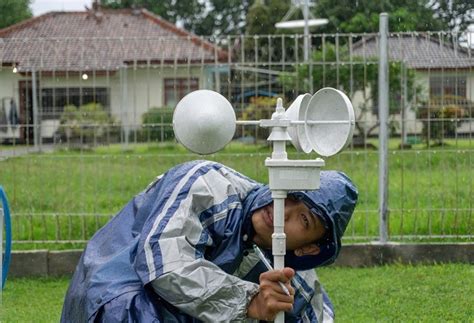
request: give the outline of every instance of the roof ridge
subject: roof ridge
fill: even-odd
[[[222,58],[227,57],[228,53],[227,51],[214,44],[203,39],[203,37],[197,35],[191,32],[184,29],[180,28],[156,14],[155,14],[144,8],[140,9],[140,10],[144,15],[147,18],[167,29],[168,29],[177,34],[181,36],[188,36],[192,42],[199,46],[201,45],[205,48],[209,50],[217,50],[218,54],[218,59]]]
[[[34,24],[46,19],[46,18],[60,14],[70,15],[74,14],[75,15],[89,15],[95,10],[86,8],[87,9],[83,11],[79,11],[73,10],[75,11],[56,10],[47,12],[38,16],[32,17],[4,28],[0,30],[0,37],[5,36],[12,32],[23,29],[29,27]],[[134,9],[128,8],[123,8],[115,9],[105,8],[105,9],[101,7],[100,10],[96,10],[106,14],[117,13],[126,13],[133,14]]]
[[[10,26],[0,29],[0,37],[4,36],[12,32],[29,26],[47,18],[48,17],[55,13],[53,12],[47,12],[47,13],[34,17],[28,19],[14,24]]]
[[[458,51],[464,54],[468,55],[468,49],[463,47],[459,45],[455,48],[452,42],[441,42],[435,37],[434,37],[433,33],[448,33],[444,31],[438,31],[432,32],[424,31],[418,32],[417,30],[413,32],[408,32],[390,33],[388,39],[392,39],[403,38],[413,38],[426,40],[434,43],[437,45],[443,46],[452,50]],[[376,39],[378,35],[371,35],[365,38],[363,37],[359,40],[353,44],[353,49],[356,49],[362,47],[363,43],[367,43]]]

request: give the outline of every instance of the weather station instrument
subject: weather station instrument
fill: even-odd
[[[314,4],[308,0],[292,0],[292,4],[290,8],[281,21],[275,24],[276,29],[299,29],[303,28],[304,34],[304,61],[307,62],[309,58],[310,46],[310,27],[322,26],[328,24],[329,20],[325,18],[315,18],[311,12],[309,8],[314,6]],[[296,13],[301,10],[303,14],[303,19],[295,20],[289,20]]]
[[[309,11],[309,7],[315,6],[314,4],[308,0],[293,0],[290,8],[281,21],[275,24],[275,27],[279,29],[291,29],[302,28],[306,26],[310,27],[326,25],[330,20],[323,18],[315,18],[313,14]],[[300,9],[303,13],[303,19],[297,20],[289,20],[293,15],[299,11]]]
[[[232,140],[237,125],[253,125],[270,129],[270,136],[266,139],[272,143],[273,149],[270,157],[264,161],[269,173],[269,185],[274,203],[274,232],[272,236],[272,251],[275,269],[284,269],[284,259],[286,252],[286,236],[284,232],[284,203],[289,191],[318,189],[320,184],[320,169],[326,165],[322,158],[299,160],[288,159],[285,142],[290,141],[297,150],[309,153],[313,151],[322,157],[328,157],[336,154],[350,143],[355,125],[355,117],[353,107],[347,96],[337,89],[327,87],[319,90],[314,95],[306,94],[299,95],[286,111],[282,99],[278,97],[274,113],[270,119],[238,121],[230,101],[220,94],[209,90],[197,90],[186,95],[176,106],[173,117],[173,127],[175,136],[180,143],[192,152],[203,155],[214,153],[222,149]],[[284,313],[279,313],[275,321],[284,322]]]

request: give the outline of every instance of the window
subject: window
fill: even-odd
[[[187,94],[198,89],[199,83],[199,78],[177,78],[175,79],[164,79],[164,102],[165,106],[174,108],[181,98],[182,98]]]
[[[456,96],[466,98],[466,76],[431,76],[430,79],[430,97],[449,96]]]
[[[91,88],[43,88],[41,91],[41,108],[43,119],[56,119],[60,118],[65,106],[70,105],[79,106],[94,102],[101,104],[108,111],[110,99],[109,94],[109,89],[98,87],[94,88],[90,87]]]

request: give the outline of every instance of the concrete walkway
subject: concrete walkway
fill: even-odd
[[[55,145],[51,144],[44,144],[38,147],[30,146],[20,146],[12,148],[4,149],[0,149],[0,161],[3,160],[14,157],[17,157],[33,153],[46,153],[53,152],[55,149]]]

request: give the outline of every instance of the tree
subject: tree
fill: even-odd
[[[165,0],[100,0],[101,5],[106,8],[144,8],[160,16],[169,22],[182,24],[185,29],[198,35],[211,36],[218,36],[243,33],[245,23],[245,18],[250,2],[249,0],[209,0],[205,1],[193,0],[187,1]]]
[[[245,29],[245,20],[251,1],[252,0],[208,0],[207,3],[209,7],[202,17],[195,19],[195,17],[189,17],[188,21],[185,21],[184,26],[185,28],[194,32],[199,35],[212,35],[217,37],[227,35],[235,35],[244,33]]]
[[[364,122],[365,116],[370,112],[378,114],[378,64],[376,60],[368,62],[364,62],[363,58],[352,57],[352,64],[337,64],[337,58],[336,47],[331,44],[326,44],[324,50],[320,49],[312,53],[312,62],[322,64],[314,64],[311,68],[306,64],[300,64],[296,69],[295,74],[286,74],[280,77],[280,81],[286,88],[295,89],[300,89],[300,92],[310,92],[312,81],[312,89],[319,89],[325,87],[333,87],[341,90],[349,96],[352,102],[356,93],[362,93],[363,100],[361,104],[357,107],[360,112],[356,115],[356,127],[362,139],[367,138],[378,127],[378,123],[370,125]],[[405,68],[401,62],[390,62],[389,67],[389,81],[390,85],[389,102],[389,110],[391,114],[399,111],[404,87],[406,87],[407,101],[411,101],[416,91],[420,91],[414,86],[415,78],[414,70],[402,70]],[[339,60],[347,62],[350,60],[349,53],[343,52],[339,54]],[[406,72],[406,82],[403,86],[400,80],[403,72]]]
[[[384,12],[389,12],[389,19],[390,31],[396,32],[405,31],[433,31],[446,30],[461,31],[465,29],[474,12],[471,1],[427,0],[385,0],[381,1],[363,0],[319,0],[313,11],[317,17],[328,18],[330,23],[318,31],[322,33],[352,33],[377,32],[379,28],[379,13]],[[332,86],[343,90],[352,96],[356,93],[363,93],[363,103],[358,107],[360,112],[357,116],[356,126],[361,134],[365,137],[370,135],[372,131],[378,127],[378,123],[369,127],[362,121],[367,112],[378,113],[377,60],[365,65],[361,58],[352,57],[354,64],[337,64],[336,59],[335,46],[326,42],[324,52],[320,49],[312,53],[312,73],[309,66],[304,64],[295,67],[295,75],[280,76],[280,81],[288,88],[295,88],[307,91],[311,88],[318,89],[324,86]],[[400,62],[391,62],[389,66],[389,78],[390,87],[389,108],[391,114],[398,112],[397,108],[401,106],[402,98],[406,102],[411,102],[415,92],[419,92],[418,87],[414,86],[414,71],[408,69]],[[349,61],[349,55],[341,50],[341,44],[344,40],[339,37],[340,61]],[[440,108],[442,118],[460,111],[452,108],[446,109]],[[313,48],[321,48],[321,44],[313,42]],[[402,74],[405,81],[401,82]],[[407,88],[405,93],[402,88]]]
[[[324,32],[351,32],[355,33],[370,32],[377,32],[379,16],[381,12],[389,12],[389,20],[390,30],[394,32],[405,31],[438,31],[443,30],[464,31],[472,20],[474,15],[474,10],[472,6],[472,0],[419,0],[415,1],[411,0],[385,0],[381,1],[365,0],[319,0],[314,10],[317,16],[329,19],[329,24],[320,30]]]
[[[32,17],[32,13],[30,8],[31,0],[0,0],[0,29],[5,28],[12,25]]]
[[[443,30],[464,31],[474,17],[471,0],[384,0],[380,1],[366,0],[318,0],[316,7],[311,9],[316,16],[329,19],[330,23],[326,27],[318,27],[318,32],[378,32],[378,17],[380,12],[389,12],[391,31],[434,31]],[[143,7],[171,22],[182,24],[184,28],[199,35],[214,36],[232,35],[245,33],[252,35],[259,34],[294,33],[295,31],[288,31],[278,30],[274,27],[275,23],[280,21],[289,9],[290,0],[192,0],[188,1],[166,0],[99,0],[102,6],[108,8],[120,8]],[[301,19],[302,12],[298,12],[299,16],[291,17],[295,19]]]
[[[439,1],[430,1],[430,5],[431,9],[435,12],[435,18],[440,19],[445,22],[450,30],[457,31],[466,31],[468,26],[474,21],[474,5],[472,0],[441,0]]]
[[[263,35],[289,33],[294,33],[294,31],[288,31],[276,29],[275,24],[281,20],[290,7],[290,1],[284,0],[267,0],[265,4],[263,1],[256,1],[249,8],[246,18],[246,33],[250,35]]]

